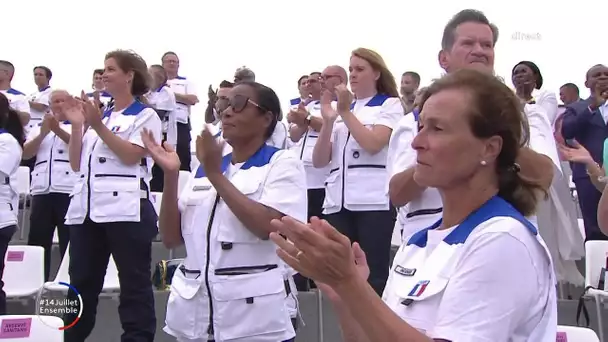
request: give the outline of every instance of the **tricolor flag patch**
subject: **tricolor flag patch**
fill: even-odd
[[[120,130],[120,126],[115,126],[111,128],[111,131],[115,133],[119,131]]]
[[[414,287],[408,295],[408,296],[413,297],[419,297],[425,290],[430,282],[431,281],[425,280],[421,281],[419,281]]]

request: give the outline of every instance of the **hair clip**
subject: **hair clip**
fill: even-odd
[[[518,163],[514,163],[507,169],[511,172],[515,173],[519,173],[521,170],[521,168],[519,164]]]

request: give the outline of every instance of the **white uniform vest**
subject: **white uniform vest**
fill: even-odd
[[[286,305],[286,290],[283,267],[276,253],[277,246],[271,241],[259,239],[242,224],[218,195],[207,178],[201,165],[194,173],[194,177],[181,194],[179,201],[182,234],[187,252],[187,256],[174,275],[167,306],[165,331],[173,336],[194,339],[214,338],[216,342],[275,342],[287,340],[295,336]],[[278,158],[284,158],[283,154],[292,152],[265,145],[231,175],[227,173],[233,156],[229,154],[222,159],[222,170],[236,188],[252,200],[260,200],[269,171]],[[304,203],[306,196],[301,196]]]
[[[401,232],[403,240],[416,232],[429,226],[441,218],[442,208],[442,201],[438,190],[434,188],[426,188],[419,197],[413,199],[406,205],[398,208],[397,219],[395,223],[395,229]],[[387,183],[387,188],[392,177],[396,174],[416,165],[416,150],[411,147],[411,143],[418,132],[418,127],[417,116],[413,114],[407,114],[400,121],[398,125],[393,131],[389,144],[388,163],[388,169],[389,177]]]
[[[343,121],[339,118],[334,125],[334,130],[332,134],[332,147],[330,167],[330,171],[325,184],[324,214],[330,214],[338,212],[343,208],[353,211],[373,211],[389,209],[389,197],[385,187],[388,180],[387,163],[388,144],[379,152],[373,155],[365,151],[351,135]],[[377,94],[359,107],[356,102],[351,105],[351,109],[361,123],[371,129],[384,115],[395,116],[389,120],[396,123],[403,114],[403,110],[399,98],[393,98],[386,95]]]
[[[13,109],[20,112],[24,112],[29,114],[31,109],[30,108],[28,100],[25,94],[13,88],[10,88],[6,90],[0,90],[0,92],[6,96],[9,101],[9,106]]]
[[[322,189],[326,186],[324,184],[326,179],[329,174],[329,165],[322,168],[315,168],[312,164],[312,158],[314,147],[318,138],[319,132],[315,131],[309,127],[300,140],[290,148],[297,154],[304,164],[307,180],[307,185],[308,189]],[[321,117],[320,105],[320,101],[313,101],[308,104],[306,108],[310,115],[314,117]]]
[[[2,152],[0,156],[0,229],[13,225],[17,225],[18,221],[18,214],[19,196],[17,186],[17,179],[16,174],[20,164],[22,153],[22,149],[18,142],[11,134],[0,128],[0,144]]]
[[[37,152],[35,165],[31,173],[31,195],[38,195],[52,193],[64,193],[68,194],[72,192],[77,177],[70,167],[68,151],[68,144],[51,131],[43,139]],[[71,132],[71,125],[67,121],[60,124],[60,128],[69,133]],[[32,135],[38,135],[41,124],[40,122],[32,131]]]
[[[429,228],[420,231],[413,235],[406,244],[401,246],[394,259],[389,278],[383,296],[385,303],[399,316],[417,329],[423,331],[432,331],[436,320],[436,312],[441,303],[441,299],[450,279],[461,259],[464,250],[463,246],[470,234],[482,223],[496,217],[511,217],[522,223],[536,239],[543,249],[550,267],[550,284],[556,284],[550,255],[536,228],[514,208],[507,202],[496,195],[484,204],[481,208],[471,214],[439,243],[431,253],[426,252],[428,230],[439,227],[441,220]],[[555,286],[551,286],[542,317],[540,321],[526,341],[533,342],[551,342],[555,341],[557,323],[557,303]],[[501,232],[500,227],[493,228],[492,232]]]
[[[181,76],[177,76],[176,78],[168,80],[167,83],[172,90],[175,94],[188,95],[193,94],[192,84],[186,78]],[[175,119],[177,123],[187,124],[190,116],[191,108],[189,105],[183,103],[177,102],[176,109],[172,113],[172,115]]]
[[[162,131],[165,136],[166,134],[166,141],[174,147],[177,145],[177,123],[175,115],[175,109],[177,108],[177,104],[174,93],[168,85],[162,85],[161,87],[148,93],[146,96],[149,103],[152,107],[158,110],[167,111],[167,112],[162,120]]]
[[[149,184],[153,162],[150,157],[143,158],[141,164],[131,165],[125,165],[118,157],[99,137],[94,129],[88,129],[84,135],[83,139],[80,168],[80,174],[72,192],[72,198],[66,216],[66,224],[70,225],[83,223],[87,214],[93,222],[101,223],[108,222],[140,222],[140,199],[149,197],[147,191],[141,188],[149,189]],[[103,123],[113,132],[127,141],[135,129],[135,122],[139,114],[146,110],[153,110],[140,102],[136,101],[120,113],[116,113],[112,118],[113,107],[109,108],[104,113]],[[161,132],[152,132],[157,136]]]

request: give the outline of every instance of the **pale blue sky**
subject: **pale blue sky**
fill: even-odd
[[[579,85],[585,97],[588,93],[583,85],[585,71],[593,64],[608,63],[605,16],[608,12],[608,0],[583,0],[575,2],[562,2],[569,7],[558,7],[560,2],[545,0],[516,0],[506,1],[456,0],[452,1],[326,0],[293,1],[287,0],[233,0],[215,1],[107,0],[100,2],[68,0],[21,0],[2,3],[3,20],[8,44],[0,53],[0,59],[8,59],[16,65],[16,72],[13,87],[28,94],[34,91],[32,68],[36,65],[45,65],[51,68],[54,74],[51,86],[75,92],[90,89],[92,70],[103,67],[103,58],[106,52],[118,48],[135,50],[151,64],[159,63],[162,53],[168,50],[177,52],[181,60],[181,73],[196,83],[202,103],[194,109],[194,129],[201,128],[208,84],[216,85],[223,79],[230,79],[238,66],[246,65],[255,71],[258,81],[274,88],[284,103],[297,95],[296,82],[299,76],[332,64],[348,65],[350,51],[358,47],[372,48],[381,54],[396,77],[408,69],[421,73],[424,84],[441,75],[437,60],[443,26],[452,15],[464,8],[481,9],[500,29],[496,63],[497,73],[509,80],[511,68],[517,62],[524,59],[534,61],[542,71],[546,88],[557,90],[564,82],[573,82]],[[537,39],[521,39],[526,33]]]

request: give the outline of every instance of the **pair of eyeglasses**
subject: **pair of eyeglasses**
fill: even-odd
[[[248,103],[254,106],[263,111],[267,110],[254,101],[247,97],[242,95],[236,95],[232,98],[222,97],[218,98],[218,102],[217,103],[220,113],[231,107],[234,113],[239,113],[243,111],[246,107]]]

